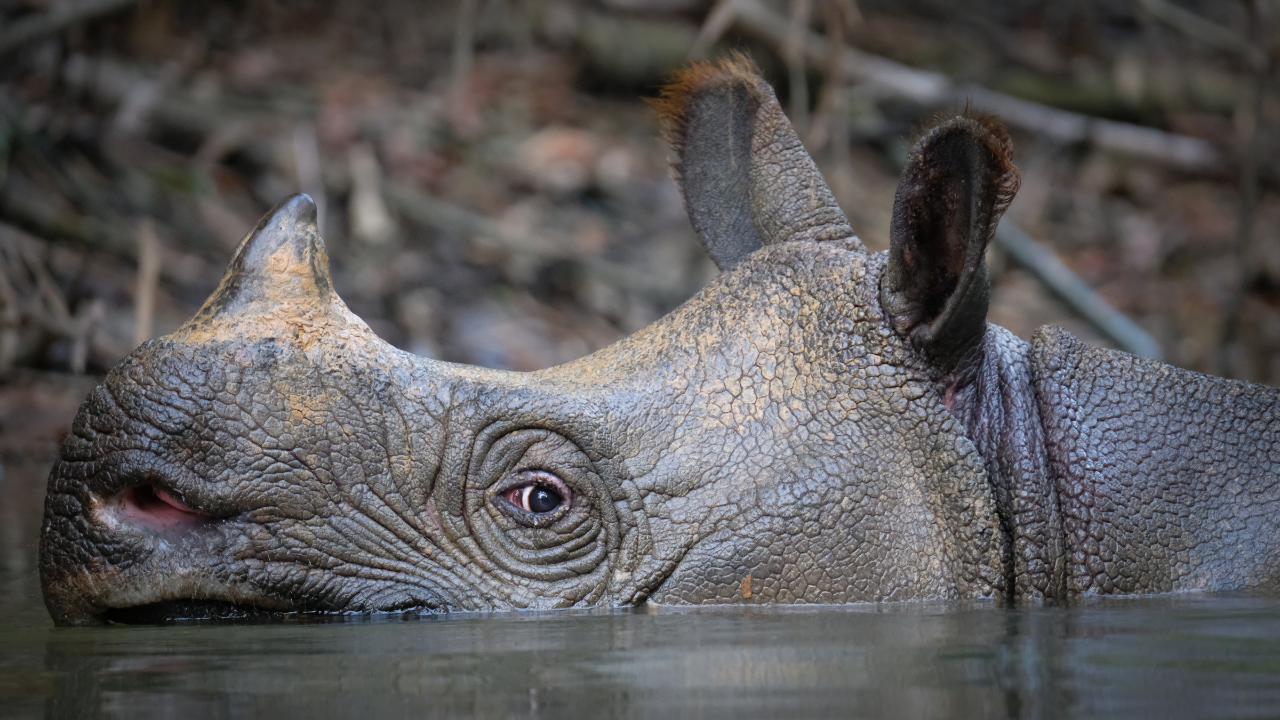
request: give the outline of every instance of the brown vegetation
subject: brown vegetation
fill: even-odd
[[[0,25],[9,30],[44,19],[43,31],[10,43],[0,70],[0,366],[100,374],[146,337],[174,331],[214,289],[234,245],[268,207],[300,189],[316,197],[340,295],[383,337],[407,350],[450,360],[516,369],[542,368],[593,351],[646,325],[690,296],[715,270],[696,245],[670,177],[656,115],[640,102],[691,54],[714,56],[736,49],[753,57],[773,80],[856,230],[872,250],[886,248],[893,189],[906,141],[927,117],[965,104],[1007,115],[1024,181],[1008,217],[1054,249],[1075,274],[1157,339],[1170,363],[1280,384],[1280,197],[1277,193],[1276,17],[1269,3],[1165,2],[1006,3],[832,0],[789,4],[739,0],[464,0],[457,2],[290,0],[99,2],[103,14],[50,24],[53,2],[0,2]],[[1091,342],[1111,343],[1030,273],[994,250],[992,319],[1025,337],[1040,323],[1062,324]],[[769,12],[786,19],[775,31],[751,21]]]

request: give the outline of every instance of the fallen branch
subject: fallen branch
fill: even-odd
[[[50,326],[64,328],[64,332],[75,325],[62,292],[57,285],[37,251],[37,244],[32,242],[16,243],[20,255],[36,284],[37,295],[42,302],[45,312],[52,321]]]
[[[422,228],[442,230],[464,236],[479,236],[508,252],[531,254],[550,259],[579,259],[593,272],[615,286],[669,300],[670,288],[644,273],[637,273],[631,268],[597,258],[582,260],[576,250],[566,243],[559,242],[536,233],[509,229],[500,222],[471,210],[432,196],[402,184],[387,182],[382,187],[389,203],[401,217]]]
[[[974,106],[998,116],[1007,124],[1033,131],[1062,143],[1089,143],[1099,148],[1181,167],[1185,169],[1202,171],[1219,169],[1223,163],[1220,154],[1211,144],[1203,140],[1169,133],[1153,128],[1092,117],[1058,109],[989,90],[975,85],[965,85],[958,89],[956,97],[971,102]]]
[[[548,258],[579,258],[572,246],[538,234],[512,228],[497,220],[398,183],[383,183],[384,198],[401,218],[421,227],[442,230],[464,236],[480,237],[508,252]],[[1159,345],[1133,322],[1112,307],[1046,249],[1007,221],[997,235],[997,242],[1122,348],[1145,357],[1159,357]],[[1096,120],[977,88],[968,90],[991,103],[1004,102],[1011,121],[1045,124],[1054,137],[1100,142],[1115,135],[1097,130],[1115,125],[1140,137],[1200,142],[1135,126]],[[840,57],[846,76],[879,83],[898,83],[899,94],[936,103],[957,94],[948,77],[914,69],[846,47]],[[154,121],[207,135],[232,120],[228,115],[176,98],[160,97],[149,113]],[[583,262],[604,280],[632,291],[666,298],[671,289],[632,270],[604,260],[594,259]],[[828,43],[814,33],[807,33],[804,46],[807,62],[830,61]],[[762,7],[756,0],[731,0],[733,6],[757,13]],[[112,100],[114,83],[98,83],[95,89],[103,100]],[[42,235],[66,236],[71,228],[46,226],[39,229]],[[137,245],[130,241],[120,254],[137,257]],[[785,33],[785,19],[764,8],[771,18],[784,20],[780,27]],[[76,226],[74,235],[84,240],[85,230]],[[1166,161],[1180,156],[1165,149]]]
[[[137,260],[137,247],[132,237],[97,219],[62,213],[51,212],[49,208],[40,208],[28,203],[18,201],[4,193],[0,193],[0,219],[31,234],[42,238],[62,240],[79,249],[88,252],[101,252],[133,260]]]
[[[16,227],[0,222],[0,316],[0,367],[6,362],[12,364],[22,344],[21,334],[32,331],[71,341],[68,365],[73,374],[84,373],[91,352],[110,358],[124,357],[132,348],[98,331],[106,311],[106,303],[100,298],[81,302],[74,317],[69,311],[67,303],[41,256],[48,244]]]
[[[6,283],[13,292],[13,305],[19,309],[19,316],[27,318],[28,322],[55,336],[70,337],[74,335],[76,327],[60,291],[44,266],[36,251],[39,241],[10,225],[0,223],[0,257],[7,272]]]
[[[1153,16],[1191,38],[1202,41],[1220,51],[1227,53],[1245,61],[1255,68],[1260,68],[1266,64],[1266,54],[1246,39],[1229,29],[1164,0],[1139,0],[1140,5]]]
[[[137,347],[151,338],[153,331],[153,321],[157,288],[161,265],[159,242],[157,238],[153,221],[148,218],[143,220],[138,232],[139,262],[135,300],[135,323],[134,346]]]
[[[0,373],[5,373],[12,369],[20,340],[19,331],[21,320],[21,311],[18,294],[10,280],[10,265],[5,261],[4,254],[0,252]]]
[[[0,31],[0,54],[6,53],[24,44],[57,32],[77,23],[95,18],[136,4],[137,0],[83,0],[71,4],[67,2],[54,3],[53,9],[47,12],[22,18],[8,27]]]
[[[1194,171],[1216,170],[1224,164],[1220,154],[1212,144],[1200,139],[1177,135],[1146,127],[1102,119],[1062,110],[971,85],[958,86],[945,74],[917,69],[846,46],[842,53],[843,66],[849,77],[871,85],[887,93],[926,105],[960,104],[969,103],[978,108],[999,115],[1006,123],[1065,142],[1088,142],[1101,149],[1160,162]],[[736,0],[731,7],[741,28],[781,48],[786,44],[788,19],[766,7],[758,0]],[[808,31],[804,43],[805,56],[809,63],[821,68],[829,53],[827,40],[817,33]]]
[[[326,227],[327,195],[323,182],[319,150],[313,124],[304,121],[295,127],[292,146],[294,157],[296,178],[301,191],[311,197],[317,208],[317,226],[323,234]]]
[[[996,244],[1018,263],[1029,270],[1082,316],[1125,351],[1143,357],[1159,360],[1162,356],[1161,346],[1149,334],[1125,315],[1113,307],[1090,286],[1060,261],[1054,252],[1032,238],[1013,222],[1006,219],[999,224],[995,236]]]
[[[712,47],[724,34],[734,22],[737,12],[736,6],[739,0],[718,0],[706,16],[695,41],[688,53],[689,59],[704,59]]]
[[[813,0],[790,0],[790,15],[786,33],[781,48],[781,53],[788,70],[789,113],[791,122],[801,136],[807,134],[809,101],[805,54],[803,45],[812,13]]]
[[[383,186],[383,193],[399,215],[421,227],[444,230],[462,236],[479,236],[491,241],[505,249],[548,256],[557,256],[565,253],[560,244],[537,235],[511,231],[499,222],[484,215],[426,194],[408,186],[387,181]]]
[[[105,314],[105,304],[101,298],[95,298],[83,304],[75,319],[76,330],[72,337],[72,345],[70,353],[69,368],[72,374],[80,375],[85,372],[89,353],[97,328]]]

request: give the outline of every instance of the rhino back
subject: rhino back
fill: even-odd
[[[1280,571],[1280,389],[1208,376],[1115,351],[1086,346],[1060,328],[1042,328],[1033,339],[1032,360],[1036,393],[1065,528],[1067,593],[1138,593],[1196,589],[1217,590],[1276,585]]]

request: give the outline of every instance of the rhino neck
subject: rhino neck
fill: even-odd
[[[981,344],[959,364],[960,371],[945,379],[947,407],[964,426],[986,464],[996,498],[1001,528],[1005,538],[1004,555],[1007,596],[1020,599],[1050,599],[1062,596],[1064,560],[1060,510],[1049,469],[1040,414],[1035,401],[1030,345],[999,326],[988,325]]]
[[[1280,497],[1280,389],[1207,376],[1110,350],[1088,347],[1059,328],[1042,328],[1033,340],[1032,363],[1048,453],[1062,508],[1066,545],[1068,593],[1143,593],[1194,589],[1221,590],[1280,584],[1280,534],[1276,529]]]

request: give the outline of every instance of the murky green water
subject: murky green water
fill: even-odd
[[[360,621],[335,624],[54,629],[39,602],[33,556],[44,468],[7,465],[0,491],[0,717],[223,718],[228,717],[590,717],[784,717],[1019,717],[1210,718],[1280,717],[1280,597],[1189,596],[1094,602],[1071,608],[1002,609],[987,605],[777,609],[645,610],[600,613],[464,616],[412,621]]]

